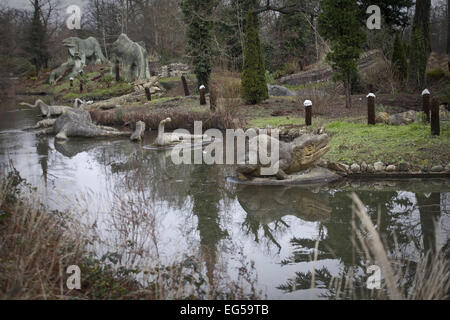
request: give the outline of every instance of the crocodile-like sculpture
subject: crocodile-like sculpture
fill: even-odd
[[[165,128],[165,124],[171,122],[171,118],[166,118],[160,122],[158,129],[158,134],[154,144],[159,147],[176,145],[182,142],[191,141],[195,139],[211,140],[205,135],[193,135],[189,134],[171,133],[164,133]]]
[[[283,180],[287,179],[289,174],[294,174],[312,167],[324,154],[328,152],[330,147],[327,134],[314,135],[312,134],[306,134],[302,135],[290,142],[277,141],[273,142],[271,140],[276,138],[263,134],[261,134],[251,139],[258,139],[256,143],[250,143],[250,148],[256,147],[260,144],[259,139],[263,139],[263,143],[267,143],[269,146],[279,144],[279,168],[276,176],[279,180]],[[240,179],[245,180],[254,177],[261,177],[261,168],[266,166],[259,164],[245,164],[237,166],[237,172]],[[246,154],[246,161],[248,161],[248,152]],[[249,151],[256,152],[258,151],[250,149]]]

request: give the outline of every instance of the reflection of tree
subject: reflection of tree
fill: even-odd
[[[417,244],[418,240],[411,237],[417,237],[414,226],[405,227],[407,219],[411,219],[411,215],[416,208],[413,204],[413,200],[408,195],[397,192],[369,191],[360,191],[358,195],[366,207],[368,213],[383,238],[388,251],[405,250],[412,241]],[[343,274],[352,268],[365,270],[366,266],[365,257],[361,248],[355,248],[354,233],[351,222],[352,221],[351,202],[346,192],[336,192],[330,199],[330,206],[333,210],[330,219],[322,223],[326,231],[326,236],[320,238],[317,256],[318,261],[333,257],[340,260]],[[426,198],[419,196],[417,200],[420,212],[424,242],[435,242],[434,222],[439,214],[439,193]],[[316,240],[296,237],[291,240],[294,252],[291,258],[283,263],[295,263],[311,261],[315,251]],[[283,290],[288,291],[311,287],[311,274],[296,273],[295,278],[278,287]],[[329,283],[332,279],[330,271],[321,270],[315,280],[315,286],[320,287],[324,282]],[[404,264],[409,263],[410,272],[405,275],[405,280],[411,284],[412,279],[411,275],[416,263],[404,260]],[[354,288],[364,287],[364,282],[355,275],[354,282]]]
[[[423,246],[425,251],[430,250],[434,252],[438,249],[436,246],[438,242],[438,238],[439,234],[436,229],[438,225],[441,213],[440,210],[440,193],[422,194],[416,193],[417,204],[419,208],[421,228],[423,240]]]
[[[41,167],[45,185],[47,185],[48,165],[49,145],[48,139],[46,138],[41,138],[37,140],[36,150],[39,157],[39,162]]]
[[[214,176],[215,169],[210,166],[200,165],[196,165],[193,170],[193,178],[190,184],[189,193],[193,202],[193,214],[198,218],[198,229],[200,237],[201,251],[206,262],[208,279],[211,285],[214,283],[214,271],[217,260],[217,247],[221,239],[226,236],[226,232],[222,231],[219,222],[219,212],[220,210],[219,203],[222,197],[218,188],[217,184],[207,183],[208,179]]]

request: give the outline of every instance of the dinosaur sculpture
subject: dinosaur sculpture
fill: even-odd
[[[56,135],[56,139],[66,140],[70,137],[105,137],[130,136],[131,132],[121,132],[116,129],[109,127],[95,125],[92,120],[88,111],[79,109],[75,109],[66,109],[61,116],[56,119],[51,127],[37,133],[40,134]]]
[[[100,45],[96,39],[92,37],[85,39],[81,39],[77,37],[70,37],[62,41],[64,47],[68,48],[68,60],[59,67],[53,70],[50,75],[49,82],[52,85],[59,77],[76,77],[85,65],[105,63],[107,61],[102,52]],[[71,72],[66,72],[69,68]]]
[[[36,100],[34,105],[29,104],[24,102],[20,103],[21,106],[27,106],[33,108],[39,107],[42,115],[45,117],[49,118],[53,116],[59,116],[66,110],[70,108],[71,107],[65,106],[50,106],[43,102],[43,101],[39,99],[37,100]]]
[[[194,139],[210,140],[209,136],[203,135],[192,135],[188,134],[170,133],[164,133],[165,128],[165,124],[171,122],[171,118],[166,118],[160,122],[158,129],[158,134],[156,139],[154,143],[157,146],[169,146],[178,144],[184,141],[191,141]]]
[[[328,135],[326,134],[315,135],[311,134],[306,134],[302,135],[290,142],[276,141],[272,142],[273,137],[263,134],[261,134],[251,139],[257,139],[256,143],[250,143],[250,147],[246,154],[246,162],[249,160],[248,153],[253,152],[257,153],[258,150],[251,150],[255,147],[257,148],[260,143],[267,143],[268,146],[273,145],[279,145],[279,168],[276,176],[279,180],[283,180],[287,179],[289,174],[294,174],[312,167],[323,155],[329,151],[330,146],[328,142]],[[255,177],[260,177],[262,165],[259,163],[257,164],[246,164],[238,165],[237,170],[240,179],[245,180]],[[259,142],[261,138],[263,142]]]
[[[148,55],[144,43],[137,43],[130,40],[126,34],[121,34],[115,42],[111,45],[110,52],[110,62],[114,65],[119,63],[121,75],[126,81],[132,81],[146,79],[150,79],[150,73],[147,59]]]
[[[53,117],[54,116],[60,116],[66,110],[71,109],[71,107],[65,106],[50,106],[43,102],[43,101],[39,99],[37,100],[36,100],[34,105],[29,104],[24,102],[20,103],[21,106],[27,106],[33,108],[39,107],[41,112],[42,116],[49,118]],[[73,108],[78,109],[84,107],[93,103],[93,101],[85,101],[78,98],[76,98],[74,102]]]

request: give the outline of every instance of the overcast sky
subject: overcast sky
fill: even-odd
[[[25,9],[23,8],[31,9],[31,7],[30,0],[0,0],[0,2],[5,3],[9,6],[12,7],[16,8]],[[81,7],[89,1],[87,0],[61,0],[61,4],[63,7],[67,7],[70,5],[78,5]]]

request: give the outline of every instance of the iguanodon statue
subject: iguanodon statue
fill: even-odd
[[[53,70],[50,75],[49,82],[52,85],[56,80],[56,79],[63,75],[68,68],[72,68],[70,72],[65,75],[66,78],[71,77],[76,77],[85,65],[105,63],[107,60],[103,54],[99,42],[93,36],[86,39],[81,39],[77,37],[70,37],[62,41],[63,46],[67,48],[68,52],[68,60],[59,67]]]
[[[276,176],[279,180],[283,180],[287,179],[289,174],[293,174],[312,167],[323,155],[329,151],[330,147],[327,134],[322,134],[318,135],[312,134],[306,134],[302,135],[290,142],[276,141],[270,141],[276,138],[263,134],[261,134],[251,139],[257,139],[256,143],[249,143],[250,147],[245,156],[247,163],[249,158],[248,155],[250,151],[256,154],[258,150],[253,150],[254,147],[258,148],[259,143],[267,143],[268,146],[279,144],[279,168]],[[269,166],[258,164],[246,164],[238,165],[237,170],[240,179],[246,180],[253,177],[261,177],[261,168]]]

